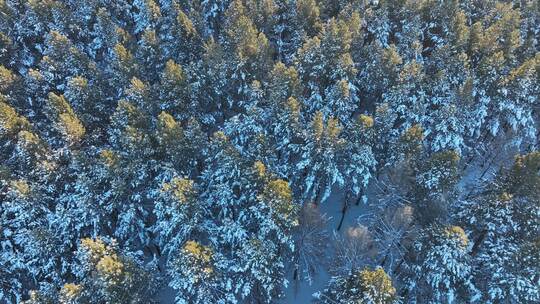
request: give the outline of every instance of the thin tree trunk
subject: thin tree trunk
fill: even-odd
[[[479,179],[481,180],[489,170],[491,166],[496,160],[496,159],[499,155],[501,151],[501,148],[498,148],[496,153],[491,159],[487,165],[485,169],[481,175]]]
[[[405,257],[403,257],[398,264],[394,269],[394,273],[393,271],[394,274],[397,273],[404,261],[405,261]]]
[[[336,229],[338,231],[340,230],[344,221],[345,216],[349,206],[349,201],[351,194],[350,196],[350,191],[347,191],[347,193],[344,200],[342,209],[341,218],[338,225]]]
[[[315,199],[314,198],[314,203],[317,207],[319,205],[320,201],[321,187],[319,186],[316,192]]]
[[[325,185],[326,183],[325,179],[324,181],[323,179],[323,183],[319,184],[319,186],[318,186],[315,198],[315,205],[317,205],[318,206],[321,200],[321,196],[322,190],[323,187],[320,185]]]
[[[297,263],[295,263],[295,268],[293,273],[294,291],[295,295],[298,293],[300,284],[299,266],[299,264]]]
[[[467,158],[463,167],[462,171],[464,171],[468,169],[468,168],[475,158],[475,151],[473,151]]]
[[[382,169],[382,165],[379,169],[378,167],[375,174],[376,179],[379,180]]]
[[[359,206],[361,201],[362,201],[364,194],[364,188],[362,187],[361,189],[358,197],[355,204],[357,205],[355,206]]]
[[[380,267],[384,267],[385,264],[389,254],[386,254],[385,256],[379,264]]]
[[[474,243],[474,244],[471,250],[471,255],[474,256],[476,255],[479,249],[487,234],[487,230],[483,230],[479,236]]]

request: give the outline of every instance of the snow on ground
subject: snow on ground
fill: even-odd
[[[334,189],[328,199],[319,206],[321,214],[326,214],[328,218],[327,231],[332,237],[334,233],[345,234],[347,229],[357,225],[359,217],[376,208],[377,202],[377,194],[374,186],[368,189],[368,202],[358,205],[352,204],[347,211],[340,231],[336,231],[341,215],[344,193],[343,189]],[[509,156],[518,152],[513,149],[507,149],[500,147],[501,151],[490,151],[486,161],[481,161],[473,160],[466,169],[458,185],[460,192],[464,194],[462,199],[469,193],[475,189],[483,180],[490,180],[499,168],[497,164],[501,164],[504,159],[513,159]],[[306,304],[311,303],[314,299],[313,294],[324,289],[330,278],[330,274],[324,269],[320,269],[314,278],[311,284],[304,280],[295,283],[292,278],[292,270],[288,275],[289,285],[284,292],[285,296],[277,303],[286,304]],[[160,303],[174,303],[174,290],[166,286],[159,294]],[[332,263],[335,255],[333,246],[329,246],[327,252],[328,263]],[[485,157],[478,157],[481,159]]]
[[[473,160],[466,169],[458,185],[458,188],[462,194],[461,199],[465,198],[467,194],[472,193],[480,185],[492,179],[494,175],[500,168],[501,164],[508,166],[512,163],[512,156],[520,152],[512,147],[504,147],[500,146],[494,151],[489,151]],[[313,293],[323,290],[331,277],[326,271],[322,271],[315,276],[311,286],[307,281],[302,281],[298,284],[292,283],[285,291],[285,296],[279,303],[287,304],[291,303],[298,304],[310,303],[314,300]],[[352,204],[347,212],[341,229],[338,233],[346,233],[347,229],[353,227],[358,224],[359,217],[375,209],[377,204],[377,194],[374,186],[367,190],[368,200],[367,204],[361,203],[358,205]],[[335,189],[330,197],[324,202],[320,206],[322,214],[326,214],[329,218],[327,229],[330,235],[335,232],[340,220],[344,193],[343,189]],[[330,264],[335,256],[334,252],[334,248],[330,246],[327,254]],[[289,274],[289,280],[292,281],[292,274]]]
[[[285,291],[285,297],[278,302],[283,304],[294,303],[296,304],[311,303],[313,299],[312,293],[323,290],[330,278],[329,274],[326,270],[322,269],[315,277],[311,285],[304,280],[295,285],[292,279],[292,272],[287,276],[290,283],[288,287]],[[339,189],[335,189],[328,199],[319,206],[322,214],[326,214],[329,219],[327,229],[329,235],[333,235],[340,221],[343,201],[343,191]],[[354,227],[357,223],[357,218],[364,213],[366,209],[366,205],[361,203],[359,206],[352,204],[347,212],[341,230],[337,233],[345,233],[349,227]],[[169,287],[165,287],[159,292],[158,297],[160,303],[174,303],[174,299],[175,295],[174,290]],[[335,255],[333,246],[329,246],[327,254],[328,262],[332,263]]]
[[[329,198],[319,206],[321,214],[326,214],[329,219],[327,226],[327,231],[332,237],[334,233],[346,233],[347,229],[356,225],[358,217],[365,213],[368,206],[362,203],[358,206],[353,203],[349,208],[345,216],[342,227],[339,231],[335,231],[341,218],[343,203],[343,196],[344,191],[335,188]],[[279,303],[287,304],[292,303],[297,304],[310,303],[314,300],[313,293],[323,290],[330,279],[330,275],[327,271],[323,269],[315,276],[311,285],[305,280],[299,282],[299,284],[292,283],[292,273],[288,278],[291,283],[285,291],[285,297]],[[333,246],[329,246],[327,252],[328,263],[332,263],[335,255]]]
[[[486,181],[492,180],[502,166],[507,167],[511,166],[514,160],[513,156],[522,152],[514,146],[505,146],[503,141],[499,138],[499,145],[494,145],[497,147],[492,150],[481,152],[464,168],[462,176],[457,186],[460,194],[460,199],[466,199],[477,191],[479,186],[484,185]]]

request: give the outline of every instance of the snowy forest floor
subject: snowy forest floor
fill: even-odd
[[[335,235],[345,236],[349,228],[353,228],[361,224],[363,219],[376,212],[381,212],[379,199],[381,199],[378,187],[373,182],[366,192],[367,202],[357,205],[352,203],[345,214],[341,229],[337,231],[342,214],[344,195],[344,189],[336,188],[326,201],[322,202],[319,207],[321,214],[326,215],[327,219],[326,231],[333,241]],[[491,180],[495,174],[501,167],[511,165],[514,155],[519,152],[514,148],[501,146],[491,150],[478,153],[465,167],[458,186],[459,195],[460,199],[466,199],[469,195],[473,195],[478,186],[484,184],[486,180]],[[324,289],[330,278],[330,274],[325,266],[321,264],[311,283],[306,280],[294,281],[292,271],[288,273],[289,286],[284,292],[284,297],[277,303],[286,304],[309,304],[314,300],[313,294]],[[175,291],[166,286],[159,294],[160,303],[173,303]],[[332,244],[327,248],[326,257],[326,264],[331,264],[336,257],[335,248]]]
[[[326,228],[329,235],[333,237],[334,233],[345,234],[348,228],[358,225],[358,219],[361,215],[365,214],[371,204],[362,204],[358,205],[352,204],[347,211],[340,231],[335,230],[339,224],[341,218],[344,195],[342,190],[335,190],[326,201],[321,204],[320,208],[321,214],[326,214],[328,220]],[[323,290],[329,280],[330,276],[327,270],[321,267],[316,275],[310,285],[305,279],[299,282],[293,282],[292,273],[289,276],[290,284],[285,292],[285,296],[280,303],[311,303],[314,298],[313,295],[315,292]],[[327,254],[328,262],[332,263],[332,258],[335,257],[334,246],[328,246]]]
[[[502,146],[502,144],[494,149],[478,152],[476,156],[471,159],[465,167],[458,186],[459,199],[466,199],[475,193],[479,186],[492,179],[502,166],[510,166],[513,162],[513,156],[520,152],[515,147],[509,146]],[[337,231],[342,212],[344,193],[343,189],[335,189],[328,199],[320,205],[320,212],[328,217],[327,227],[326,228],[329,235],[333,238],[335,233],[342,236],[346,234],[349,228],[353,228],[362,223],[363,218],[374,212],[380,212],[378,199],[380,195],[376,187],[372,184],[369,188],[366,194],[368,199],[366,203],[355,204],[351,204],[346,213],[341,229]],[[304,280],[298,282],[294,282],[290,273],[288,278],[290,283],[285,292],[285,297],[279,302],[285,304],[293,303],[298,304],[311,303],[314,299],[313,294],[324,289],[330,278],[328,270],[323,267],[321,267],[311,283]],[[332,263],[335,256],[335,246],[329,246],[327,253],[328,262]]]

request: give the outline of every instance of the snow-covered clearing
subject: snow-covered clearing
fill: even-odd
[[[335,230],[339,224],[342,214],[344,191],[335,188],[330,197],[319,206],[321,214],[326,214],[328,220],[326,229],[332,240],[334,239],[334,234],[345,234],[349,228],[356,226],[358,223],[358,219],[361,215],[365,214],[369,207],[373,202],[368,201],[367,204],[360,203],[360,205],[355,205],[353,202],[347,211],[340,231]],[[280,303],[310,303],[314,299],[313,294],[324,289],[330,278],[327,267],[322,266],[314,277],[311,284],[305,280],[298,282],[293,282],[292,277],[292,273],[290,273],[288,278],[291,283],[285,291],[285,296]],[[332,243],[327,249],[326,260],[327,265],[333,263],[335,258],[335,248]]]

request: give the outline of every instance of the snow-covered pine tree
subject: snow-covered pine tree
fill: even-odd
[[[203,174],[204,178],[201,187],[201,202],[205,210],[211,215],[202,228],[208,237],[214,252],[216,272],[220,274],[219,285],[228,303],[243,299],[258,299],[264,302],[269,302],[280,295],[280,289],[288,284],[284,277],[284,269],[287,258],[277,253],[292,251],[293,241],[289,234],[292,228],[297,225],[297,214],[298,206],[293,200],[292,193],[287,182],[276,178],[258,161],[252,166],[241,158],[240,154],[223,133],[216,133],[211,143],[211,157],[208,161],[209,165]]]
[[[406,277],[403,296],[407,298],[411,303],[425,302],[432,303],[451,303],[463,301],[472,303],[479,300],[481,296],[473,281],[473,266],[471,262],[469,240],[464,230],[457,226],[431,226],[423,230],[408,255],[405,268]]]
[[[139,254],[120,249],[115,241],[101,238],[87,238],[81,240],[75,255],[77,259],[75,271],[75,282],[66,283],[59,292],[61,298],[68,300],[67,303],[83,303],[87,301],[95,301],[111,303],[155,303],[155,288],[159,285],[152,273],[156,270],[152,264],[144,265],[142,258]]]
[[[194,110],[192,102],[190,101],[189,88],[187,76],[182,66],[170,59],[166,64],[160,78],[160,83],[158,92],[160,101],[161,109],[170,113],[181,120],[184,120],[193,115],[192,111]]]
[[[188,240],[176,255],[176,258],[172,261],[168,272],[171,277],[169,284],[177,293],[175,299],[175,303],[182,304],[193,303],[197,304],[212,303],[225,303],[234,301],[234,297],[230,297],[227,293],[220,292],[219,280],[221,279],[221,275],[216,268],[215,253],[211,247],[203,245],[193,240]]]
[[[161,42],[160,46],[163,51],[164,58],[170,59],[182,65],[194,62],[201,58],[203,53],[203,37],[196,25],[187,13],[182,8],[178,1],[170,1],[171,3],[165,6],[163,12],[163,18],[161,18],[158,35]]]
[[[475,276],[475,283],[483,293],[483,300],[489,303],[505,300],[517,301],[526,303],[538,301],[540,297],[540,290],[538,286],[538,253],[537,255],[539,224],[539,191],[540,179],[538,175],[538,167],[540,163],[540,152],[533,152],[525,155],[517,156],[512,167],[499,173],[498,177],[476,196],[467,200],[458,202],[458,218],[465,224],[471,227],[473,243],[471,253],[476,268],[479,275]]]
[[[145,31],[155,29],[161,17],[161,10],[158,4],[153,0],[134,0],[133,3],[133,18],[135,26],[134,30],[135,34],[138,34]]]
[[[360,271],[354,270],[348,275],[333,277],[328,286],[323,292],[316,293],[317,303],[325,304],[344,303],[389,304],[395,304],[400,302],[395,288],[390,277],[385,272],[381,267],[374,270],[365,269]]]
[[[272,69],[271,54],[271,50],[268,39],[264,33],[259,31],[246,12],[246,8],[240,0],[234,0],[226,11],[224,27],[223,46],[227,55],[232,56],[228,58],[226,65],[230,79],[228,80],[227,99],[228,106],[238,111],[243,108],[250,96],[250,86],[254,80],[261,82],[265,80],[268,73]]]
[[[310,128],[305,134],[306,138],[306,143],[302,150],[302,160],[297,163],[297,170],[301,172],[300,176],[295,176],[295,181],[301,188],[303,192],[303,198],[305,202],[313,202],[316,204],[326,200],[329,196],[333,186],[344,184],[344,173],[340,165],[346,143],[341,136],[342,128],[337,119],[330,117],[325,121],[322,112],[316,112],[312,120]]]
[[[272,141],[274,142],[277,152],[276,163],[272,166],[280,175],[287,176],[290,180],[294,180],[296,171],[296,167],[294,161],[302,152],[302,146],[305,142],[305,138],[303,134],[302,124],[305,123],[302,113],[302,105],[295,97],[289,97],[285,102],[275,105],[277,107],[275,111],[276,119],[272,119],[272,123],[270,124]]]
[[[51,87],[60,90],[64,90],[68,80],[72,77],[76,76],[91,77],[98,73],[95,66],[84,53],[77,49],[69,39],[69,38],[57,31],[51,31],[46,36],[45,44],[42,58],[39,64],[40,72]]]
[[[340,166],[343,167],[345,178],[345,194],[340,222],[337,229],[340,229],[349,206],[354,202],[359,203],[360,201],[367,202],[367,197],[365,193],[369,183],[374,176],[373,176],[377,163],[372,148],[373,143],[375,140],[374,119],[368,115],[360,114],[350,125],[345,128],[344,135],[348,139]]]
[[[62,139],[66,144],[68,146],[72,146],[78,144],[83,138],[86,132],[85,128],[74,112],[70,104],[66,100],[63,95],[57,95],[51,92],[49,95],[47,106],[47,113],[53,123],[54,130],[60,134]]]
[[[156,81],[160,72],[164,68],[164,64],[162,60],[162,52],[160,46],[160,42],[157,35],[155,30],[151,29],[146,29],[141,35],[142,37],[139,41],[135,55],[136,58],[141,67],[141,74],[143,78],[142,79],[152,83]]]
[[[196,235],[202,220],[204,212],[198,200],[198,195],[196,186],[192,180],[175,177],[169,182],[164,184],[154,210],[156,217],[156,222],[152,229],[157,236],[157,243],[164,255],[168,258],[174,257],[181,249],[192,233]]]

